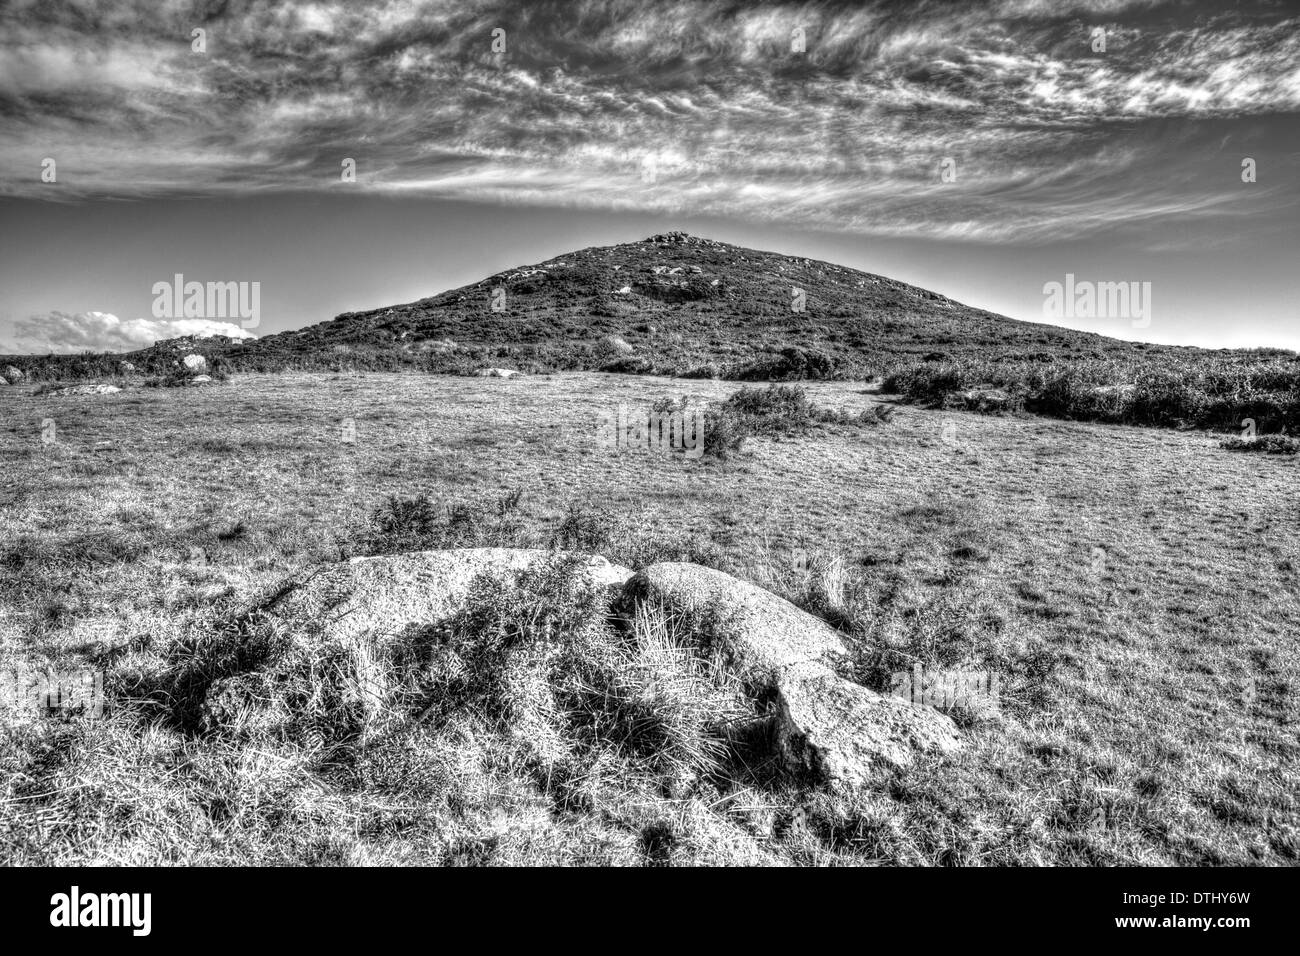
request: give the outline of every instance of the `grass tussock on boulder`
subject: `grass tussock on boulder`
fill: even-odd
[[[133,702],[104,724],[75,728],[60,744],[71,769],[90,789],[79,798],[60,798],[60,822],[41,850],[41,859],[86,860],[82,847],[93,846],[96,859],[216,861],[236,832],[243,862],[358,862],[356,845],[321,845],[328,818],[358,820],[372,847],[377,835],[392,835],[391,860],[400,857],[399,843],[444,863],[644,863],[648,854],[736,864],[768,860],[752,834],[705,810],[731,791],[736,756],[760,716],[722,666],[694,650],[679,619],[649,608],[626,628],[612,627],[579,558],[557,554],[516,573],[478,576],[467,589],[459,611],[434,628],[410,627],[364,638],[285,613],[276,596],[209,631],[176,644],[152,674],[123,668],[114,687]],[[137,806],[141,825],[104,826],[105,803]],[[129,756],[145,746],[144,764],[185,768],[178,774],[143,774]],[[115,736],[111,748],[89,749],[107,733]],[[674,818],[667,842],[653,834]],[[555,813],[590,815],[581,825]]]

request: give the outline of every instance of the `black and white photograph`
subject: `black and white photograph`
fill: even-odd
[[[1241,939],[1252,909],[1223,868],[1286,869],[1300,860],[1300,6],[1280,0],[883,0],[749,3],[700,0],[6,0],[0,22],[0,864],[97,875],[64,884],[37,922],[148,935],[146,899],[109,900],[113,873],[142,868],[857,868],[886,887],[895,868],[1196,869],[1196,894],[1113,893],[1079,906],[1116,936],[1159,925]]]

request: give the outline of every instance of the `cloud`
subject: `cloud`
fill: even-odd
[[[223,334],[236,339],[251,339],[256,337],[236,323],[205,319],[152,319],[140,318],[124,320],[110,313],[94,311],[73,314],[55,311],[44,315],[32,316],[14,323],[13,351],[19,353],[40,353],[117,352],[132,351],[149,346],[160,340],[184,336],[200,338]]]
[[[1222,134],[1217,124],[1300,113],[1300,21],[1266,8],[1238,14],[1217,4],[1127,0],[1006,0],[991,8],[955,2],[763,3],[744,7],[683,0],[586,0],[564,5],[478,0],[383,0],[369,4],[228,5],[210,19],[192,19],[179,4],[160,17],[150,3],[126,2],[101,19],[53,6],[17,6],[0,15],[0,113],[11,133],[0,146],[0,194],[56,199],[358,190],[486,201],[703,214],[803,224],[877,235],[956,235],[992,241],[1074,237],[1106,225],[1103,211],[1119,182],[1127,222],[1206,214],[1229,200],[1276,208],[1277,194],[1241,198],[1230,175],[1218,183],[1175,174],[1187,194],[1172,198],[1159,176],[1148,191],[1130,187],[1150,171],[1190,163],[1202,144],[1175,153],[1167,125]],[[1087,161],[1090,196],[1052,186],[1061,169]],[[942,158],[959,159],[960,187],[936,193]],[[58,162],[58,184],[40,183],[38,164],[47,155]],[[196,25],[207,30],[207,52],[193,53],[187,39]],[[340,181],[344,158],[356,159],[356,182]],[[1093,52],[1091,30],[1106,29],[1106,51]],[[505,30],[505,53],[492,52],[493,30]]]

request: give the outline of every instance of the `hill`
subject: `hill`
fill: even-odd
[[[1119,341],[1095,334],[1016,320],[962,304],[925,289],[831,263],[744,248],[676,231],[637,242],[585,249],[488,276],[478,282],[413,302],[342,315],[324,323],[248,341],[221,339],[165,342],[123,357],[145,371],[170,361],[177,348],[196,347],[223,360],[232,370],[265,371],[312,368],[418,369],[455,372],[484,362],[511,363],[525,370],[605,370],[745,379],[796,377],[865,377],[909,361],[979,358],[1036,361],[1116,358],[1143,354],[1200,351]],[[794,290],[803,290],[803,312],[792,309]],[[19,365],[40,364],[28,356]],[[609,341],[620,338],[631,350]]]
[[[1101,358],[1154,348],[1053,326],[1022,322],[962,304],[925,289],[831,263],[744,248],[676,231],[637,242],[581,250],[491,275],[478,282],[414,302],[340,316],[327,323],[230,346],[230,357],[245,367],[291,363],[302,356],[383,367],[409,365],[452,371],[467,362],[507,360],[526,370],[604,370],[739,379],[869,376],[901,361],[998,355],[1011,359]],[[794,311],[795,289],[803,292],[802,311]],[[610,342],[620,338],[631,350]]]

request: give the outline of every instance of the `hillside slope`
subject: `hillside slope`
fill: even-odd
[[[885,362],[940,353],[953,357],[996,350],[1019,358],[1066,353],[1096,357],[1135,346],[1096,335],[1018,321],[967,306],[915,286],[830,263],[753,250],[674,232],[627,244],[589,248],[486,277],[479,282],[410,303],[341,316],[308,329],[274,335],[231,349],[232,355],[255,362],[306,354],[351,357],[370,363],[384,355],[399,364],[448,364],[457,356],[498,357],[547,368],[595,368],[687,374],[712,361],[726,377],[762,377],[762,364],[791,346],[822,353],[845,373],[878,370]],[[619,337],[634,348],[627,355],[600,341],[607,336]],[[804,291],[804,311],[791,308],[795,288]],[[501,290],[498,312],[493,309],[494,290]]]

